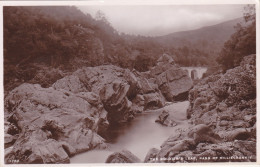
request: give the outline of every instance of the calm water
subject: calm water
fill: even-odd
[[[71,163],[104,163],[109,155],[116,151],[121,151],[122,149],[126,149],[130,151],[139,158],[143,161],[147,153],[150,149],[154,147],[159,149],[161,144],[172,134],[177,130],[181,128],[182,129],[188,128],[188,123],[186,119],[186,111],[189,105],[189,101],[180,102],[174,103],[165,107],[168,111],[174,114],[175,118],[178,123],[178,125],[174,127],[166,127],[154,122],[160,113],[161,112],[153,112],[145,113],[138,115],[135,119],[125,126],[119,129],[115,129],[112,133],[114,137],[110,142],[110,146],[108,150],[95,150],[80,154],[75,156],[71,158]]]
[[[192,70],[196,70],[198,74],[198,79],[201,79],[203,75],[207,70],[207,68],[205,67],[182,67],[182,69],[187,70],[189,74],[189,77],[191,77],[191,72]]]

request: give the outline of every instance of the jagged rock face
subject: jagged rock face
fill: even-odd
[[[131,103],[128,99],[127,95],[135,96],[136,94],[135,89],[131,88],[135,86],[135,78],[128,82],[124,77],[125,71],[117,66],[107,66],[90,67],[79,70],[75,73],[88,89],[94,92],[99,95],[105,108],[108,112],[108,119],[110,123],[114,123],[123,122],[127,121],[129,118],[133,118],[131,111]],[[131,85],[132,87],[130,87],[130,83]],[[130,79],[132,78],[127,78]]]
[[[136,79],[134,75],[129,76],[131,72],[120,68],[112,65],[103,66],[91,67],[84,68],[77,71],[67,78],[78,78],[78,81],[74,79],[74,82],[79,81],[83,84],[77,89],[82,89],[82,87],[97,94],[100,98],[102,103],[103,103],[104,107],[108,113],[108,119],[110,123],[115,123],[124,122],[133,117],[133,113],[131,113],[131,103],[128,99],[128,96],[134,96],[138,93],[135,92],[136,88]],[[124,79],[124,75],[126,75],[128,80]],[[69,84],[72,82],[68,82]]]
[[[142,161],[130,152],[131,151],[125,150],[120,151],[122,152],[116,152],[112,154],[107,158],[106,163],[139,163]]]
[[[13,123],[11,123],[7,121],[5,121],[4,124],[4,147],[7,148],[11,146],[12,146],[19,136],[19,130],[15,124]]]
[[[153,67],[150,72],[151,76],[155,77],[156,79],[156,83],[158,87],[162,93],[168,101],[182,101],[187,99],[188,97],[188,91],[192,88],[193,84],[192,80],[191,79],[188,75],[187,71],[181,69],[181,68],[174,64],[174,62],[171,58],[166,56],[162,56],[162,57],[158,59],[157,66]]]
[[[193,88],[190,92],[189,99],[191,103],[191,106],[189,110],[188,115],[195,124],[203,123],[204,124],[210,124],[220,131],[225,130],[233,130],[239,128],[251,128],[255,125],[256,109],[256,70],[255,55],[251,55],[244,58],[244,59],[241,63],[241,65],[233,69],[228,70],[225,74],[221,74],[215,75],[208,77],[203,80]]]
[[[117,81],[112,82],[111,84],[107,85],[101,89],[100,93],[100,97],[106,109],[109,113],[109,117],[108,118],[111,123],[115,122],[116,123],[127,121],[130,119],[134,118],[134,113],[131,113],[131,107],[132,103],[128,100],[127,96],[126,96],[130,86],[129,85],[125,83],[125,84],[121,81],[115,80]]]
[[[102,102],[105,108],[108,112],[108,119],[110,123],[119,123],[128,121],[134,118],[135,112],[142,112],[142,111],[153,107],[157,108],[161,107],[164,103],[164,99],[162,95],[150,85],[148,81],[141,74],[137,72],[133,73],[127,69],[126,70],[112,65],[107,65],[105,66],[89,67],[77,71],[72,75],[76,75],[88,90],[92,91],[99,95]]]
[[[105,125],[107,113],[104,109],[102,104],[97,95],[91,92],[85,92],[73,93],[64,89],[55,90],[53,87],[47,88],[43,88],[39,85],[27,84],[23,84],[11,91],[5,100],[5,105],[6,109],[5,114],[8,115],[7,120],[16,126],[19,131],[17,133],[15,128],[9,127],[6,134],[12,135],[12,133],[15,135],[19,134],[19,136],[15,142],[10,152],[5,155],[6,161],[7,163],[13,160],[19,160],[19,163],[69,163],[69,156],[73,155],[77,153],[95,148],[105,148],[106,146],[104,139],[97,134],[101,125]]]
[[[104,140],[101,136],[105,136],[107,127],[111,124],[117,124],[131,120],[137,112],[142,112],[145,110],[158,108],[164,106],[164,98],[156,86],[152,85],[142,74],[137,72],[133,73],[127,69],[127,70],[111,65],[106,66],[88,67],[79,70],[57,81],[50,88],[43,88],[37,84],[23,84],[11,91],[5,98],[5,145],[6,151],[5,158],[7,163],[17,159],[21,163],[69,163],[69,157],[75,154],[92,149],[106,147]]]
[[[69,76],[67,76],[55,82],[52,86],[54,89],[60,90],[58,89],[62,89],[75,93],[84,92],[88,91],[87,90],[83,84],[79,79],[77,76],[71,75]]]
[[[156,156],[160,150],[159,150],[155,148],[151,148],[148,152],[146,156],[144,161],[145,163],[153,161],[151,160],[156,158]]]
[[[161,150],[150,150],[146,157],[145,162],[152,163],[157,162],[165,162],[169,163],[182,162],[236,162],[250,162],[256,160],[256,142],[254,141],[234,140],[230,141],[226,141],[222,138],[208,126],[203,124],[199,124],[186,130],[177,131],[164,142],[161,146]],[[248,157],[245,159],[238,159],[233,157]],[[210,159],[205,159],[205,157],[210,157]],[[214,156],[217,159],[213,159]]]
[[[244,59],[238,67],[229,70],[224,74],[218,74],[209,76],[198,83],[189,93],[189,100],[191,104],[187,116],[190,120],[190,127],[185,130],[177,131],[162,144],[160,151],[152,153],[150,160],[145,160],[148,162],[256,162],[256,68],[255,55],[251,55],[244,58]],[[162,113],[161,119],[167,118],[167,113]],[[204,159],[200,157],[210,157],[210,159]]]

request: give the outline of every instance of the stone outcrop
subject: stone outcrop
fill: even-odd
[[[150,162],[154,159],[156,158],[156,156],[160,150],[159,150],[155,148],[151,148],[148,152],[146,156],[144,161],[145,163]]]
[[[160,150],[148,154],[150,158],[146,158],[146,162],[256,162],[256,60],[255,55],[251,55],[244,58],[244,59],[239,66],[229,70],[224,74],[217,74],[209,76],[200,81],[189,93],[189,100],[191,104],[188,110],[187,118],[190,119],[190,127],[177,131],[162,144]],[[163,112],[160,116],[162,120],[168,117],[167,112]]]
[[[23,84],[11,91],[5,100],[5,106],[8,110],[6,111],[7,121],[16,126],[12,131],[10,126],[5,134],[13,135],[11,134],[18,135],[11,151],[6,156],[6,162],[12,162],[12,160],[19,160],[19,163],[69,163],[69,156],[85,151],[96,148],[105,148],[106,146],[103,138],[98,135],[99,129],[102,125],[102,129],[106,126],[107,114],[98,96],[91,92],[85,92],[73,93],[64,89],[55,90],[53,87],[47,88],[43,88],[39,85],[27,84]],[[20,132],[16,132],[16,127]],[[4,137],[9,137],[8,135]]]
[[[256,142],[253,141],[241,140],[226,141],[222,138],[208,126],[203,124],[199,124],[190,129],[191,130],[178,131],[167,139],[161,146],[160,150],[149,151],[145,160],[145,162],[152,163],[165,162],[169,163],[184,162],[246,162],[251,162],[256,160]]]
[[[103,149],[107,146],[102,136],[106,136],[108,125],[117,125],[134,119],[135,115],[146,110],[153,110],[164,107],[156,122],[166,126],[176,126],[179,121],[185,120],[183,115],[176,115],[165,108],[165,101],[183,101],[189,96],[190,106],[187,113],[187,117],[192,126],[183,130],[177,131],[164,142],[159,150],[155,149],[150,150],[146,157],[144,162],[205,162],[198,157],[205,156],[247,156],[252,157],[244,161],[255,161],[256,129],[256,76],[255,55],[247,56],[239,67],[230,70],[223,74],[212,75],[203,79],[193,87],[193,82],[186,72],[176,65],[171,57],[164,54],[158,61],[156,66],[149,71],[143,73],[133,70],[124,69],[111,65],[91,67],[85,67],[57,81],[50,87],[44,88],[37,84],[23,84],[11,91],[5,98],[5,144],[5,157],[6,163],[16,162],[21,163],[69,163],[69,158],[75,154],[97,148]],[[128,151],[124,150],[108,156],[107,163],[136,163],[141,161]],[[238,161],[227,159],[219,159],[213,161]],[[186,159],[185,158],[194,156],[196,160]],[[173,158],[182,156],[183,160]]]
[[[52,86],[53,88],[57,90],[61,89],[69,91],[73,93],[86,92],[87,90],[83,84],[82,82],[81,84],[81,82],[77,76],[71,75],[69,76],[67,76],[55,82]]]
[[[187,122],[188,121],[186,115],[186,111],[189,105],[189,102],[185,101],[187,102],[179,102],[178,104],[170,102],[166,103],[166,104],[163,108],[159,109],[160,113],[155,121],[155,122],[159,123],[164,126],[171,127],[173,127]],[[179,112],[179,106],[181,106],[183,112]]]
[[[199,83],[190,91],[189,100],[192,103],[188,112],[188,117],[191,117],[191,121],[195,124],[201,123],[205,124],[210,125],[220,131],[234,130],[238,128],[252,128],[256,122],[255,118],[256,116],[256,68],[255,55],[251,55],[244,58],[244,59],[241,63],[241,65],[233,69],[228,70],[225,74],[219,74],[210,76],[204,79]]]
[[[164,104],[164,98],[156,86],[152,85],[142,74],[137,72],[135,74],[130,71],[111,65],[106,66],[88,67],[83,68],[57,81],[50,88],[43,88],[37,84],[23,84],[11,91],[5,98],[5,144],[6,152],[5,157],[6,163],[18,162],[21,163],[69,163],[69,157],[78,153],[98,148],[106,148],[105,140],[100,136],[106,136],[106,130],[110,124],[119,124],[133,119],[136,113],[146,110],[161,108]]]
[[[106,163],[139,163],[142,161],[130,152],[131,151],[125,150],[120,151],[122,152],[116,152],[110,155],[109,156],[106,161]]]
[[[13,145],[14,143],[17,139],[19,135],[19,130],[15,124],[13,123],[11,123],[7,121],[5,121],[4,126],[4,147],[7,148]]]
[[[77,76],[87,89],[97,94],[100,98],[105,108],[108,112],[108,118],[109,122],[114,123],[124,122],[129,120],[133,118],[134,114],[131,109],[132,103],[129,99],[129,97],[136,96],[137,92],[136,93],[137,80],[134,75],[130,72],[115,66],[109,65],[105,66],[89,67],[78,70],[73,75]]]
[[[156,78],[156,83],[158,87],[162,93],[168,101],[179,101],[186,100],[188,97],[188,91],[192,88],[193,84],[193,83],[187,72],[176,65],[171,57],[167,55],[164,55],[158,59],[157,64],[156,66],[151,69],[150,75]]]
[[[152,87],[147,79],[140,73],[136,71],[133,73],[127,69],[126,70],[115,66],[109,65],[104,66],[89,67],[76,71],[73,75],[77,76],[84,85],[88,90],[94,92],[99,95],[104,107],[108,112],[108,121],[111,123],[120,123],[128,121],[134,118],[135,114],[144,110],[158,108],[162,107],[164,104],[164,98],[159,91]]]
[[[163,110],[158,117],[159,118],[154,121],[157,122],[165,126],[172,127],[176,126],[177,124],[175,121],[174,116],[169,114],[169,112],[165,110]]]

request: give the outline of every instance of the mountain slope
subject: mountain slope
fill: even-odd
[[[95,66],[107,64],[112,64],[123,68],[134,69],[138,71],[147,71],[156,64],[156,60],[164,53],[168,54],[174,59],[176,63],[182,66],[209,66],[214,65],[216,54],[230,35],[234,32],[233,27],[240,19],[216,25],[202,28],[197,30],[175,33],[159,37],[149,37],[129,35],[120,35],[111,25],[107,20],[105,16],[99,19],[93,19],[90,14],[85,14],[75,7],[64,6],[54,7],[43,6],[39,7],[28,6],[18,7],[13,6],[9,7],[5,6],[3,11],[4,21],[4,82],[5,92],[10,90],[24,82],[35,83],[40,83],[42,87],[47,87],[51,85],[58,79],[71,72],[85,66]]]
[[[210,26],[204,27],[194,30],[177,32],[163,36],[157,37],[157,39],[161,45],[167,46],[170,47],[172,46],[177,47],[181,47],[185,46],[195,48],[202,50],[203,50],[209,53],[213,51],[218,52],[223,46],[223,45],[235,31],[234,26],[238,23],[243,22],[243,18],[236,18],[238,19],[231,20],[218,24]]]

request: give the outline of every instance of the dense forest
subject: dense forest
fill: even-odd
[[[103,13],[99,12],[96,18],[91,17],[89,14],[85,14],[74,6],[61,6],[57,7],[4,7],[4,78],[5,92],[24,82],[39,83],[44,87],[48,86],[67,73],[74,71],[83,66],[95,66],[105,64],[113,64],[124,68],[135,69],[139,71],[146,71],[154,65],[159,56],[165,53],[173,57],[174,61],[182,66],[212,66],[216,65],[215,57],[209,52],[197,47],[184,46],[166,45],[154,37],[137,36],[124,34],[119,34],[110,24]]]

